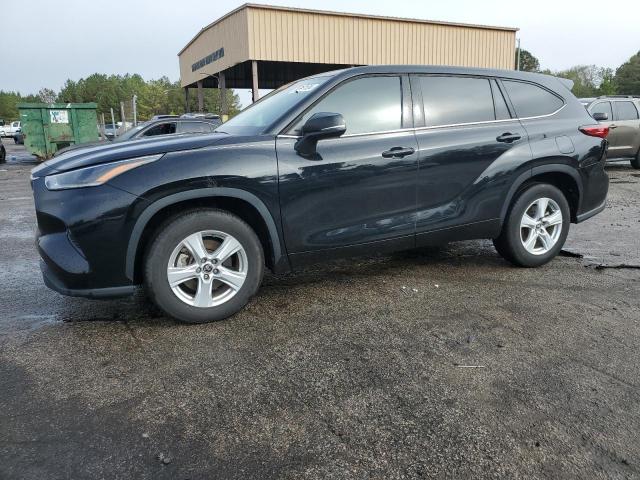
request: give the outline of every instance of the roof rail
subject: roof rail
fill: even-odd
[[[597,99],[604,98],[640,98],[640,95],[602,95],[596,98],[599,98]]]

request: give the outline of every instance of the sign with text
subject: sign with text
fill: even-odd
[[[50,110],[50,123],[55,124],[69,124],[69,114],[68,110]]]
[[[221,48],[204,58],[192,64],[192,72],[197,70],[216,61],[224,56],[224,48]]]

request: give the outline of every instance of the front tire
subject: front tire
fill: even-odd
[[[264,273],[264,255],[260,241],[251,227],[238,217],[226,211],[210,209],[191,210],[172,218],[161,226],[147,251],[144,272],[146,289],[152,300],[168,315],[178,320],[189,323],[205,323],[224,319],[240,311],[258,290]]]
[[[499,253],[508,261],[520,267],[537,267],[545,264],[552,260],[561,250],[568,234],[570,221],[570,210],[567,200],[562,192],[557,188],[548,184],[534,184],[519,192],[514,201],[505,220],[500,236],[494,240],[494,245]]]

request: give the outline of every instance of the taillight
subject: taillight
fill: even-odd
[[[609,132],[609,127],[600,125],[593,125],[589,126],[582,126],[578,129],[584,134],[590,136],[602,138],[606,138]]]

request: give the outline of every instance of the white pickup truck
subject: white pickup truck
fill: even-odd
[[[21,122],[19,121],[14,121],[2,126],[0,126],[0,137],[13,137],[15,133],[17,133],[19,129],[20,131],[21,126]]]

